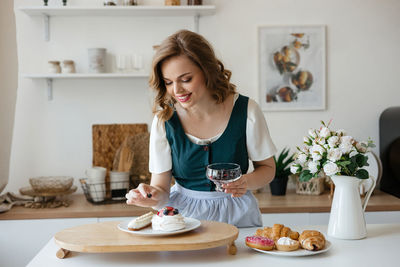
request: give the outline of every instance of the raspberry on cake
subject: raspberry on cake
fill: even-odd
[[[172,208],[174,207],[168,207],[168,206],[158,211],[157,214],[153,217],[152,222],[152,226],[153,230],[163,231],[170,232],[179,230],[185,228],[185,224],[183,216],[179,213],[178,209]]]

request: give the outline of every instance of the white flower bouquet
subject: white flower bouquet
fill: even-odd
[[[318,177],[323,173],[328,176],[335,175],[342,175],[353,176],[362,179],[369,179],[369,172],[362,167],[367,166],[368,157],[364,154],[368,152],[370,147],[375,147],[372,140],[358,142],[351,136],[347,135],[344,130],[333,131],[329,127],[330,123],[327,125],[321,120],[322,125],[320,129],[310,129],[307,136],[303,139],[305,145],[301,148],[297,147],[297,152],[295,156],[295,160],[290,167],[291,173],[295,174],[299,174],[299,180],[303,182],[307,181],[314,177]]]

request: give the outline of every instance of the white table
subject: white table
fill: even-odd
[[[58,259],[55,254],[59,248],[52,238],[27,266],[32,267],[53,266],[51,267],[64,266],[72,267],[77,266],[159,266],[216,266],[220,267],[227,266],[249,266],[280,266],[301,267],[322,266],[326,267],[349,266],[399,266],[400,240],[400,224],[372,224],[367,226],[368,235],[366,239],[358,240],[342,240],[326,237],[332,244],[332,248],[326,253],[305,257],[282,257],[264,254],[247,248],[244,242],[245,237],[253,234],[257,228],[242,228],[236,243],[238,250],[237,255],[227,255],[225,246],[221,247],[197,251],[167,252],[149,252],[93,254],[72,252],[66,259]],[[295,230],[314,229],[319,230],[325,234],[328,226],[301,226]]]

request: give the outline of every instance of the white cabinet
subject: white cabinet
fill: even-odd
[[[78,218],[76,219],[47,219],[25,220],[0,220],[0,266],[9,267],[13,267],[26,266],[29,262],[50,239],[60,230],[71,227],[84,224],[96,223],[98,218]]]

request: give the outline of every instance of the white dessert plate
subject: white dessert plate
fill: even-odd
[[[284,251],[274,250],[266,251],[254,248],[251,249],[267,254],[278,256],[292,257],[297,256],[310,256],[318,254],[323,253],[329,250],[332,246],[331,241],[330,243],[327,239],[326,241],[325,248],[321,250],[317,251],[311,251],[303,249],[299,249],[294,251],[288,252]]]
[[[131,220],[123,221],[118,225],[118,229],[122,231],[137,235],[144,236],[162,236],[173,235],[191,231],[197,228],[202,224],[199,220],[192,218],[184,217],[185,224],[185,228],[175,231],[170,232],[153,230],[151,226],[145,228],[137,231],[133,231],[128,229],[128,225]]]

